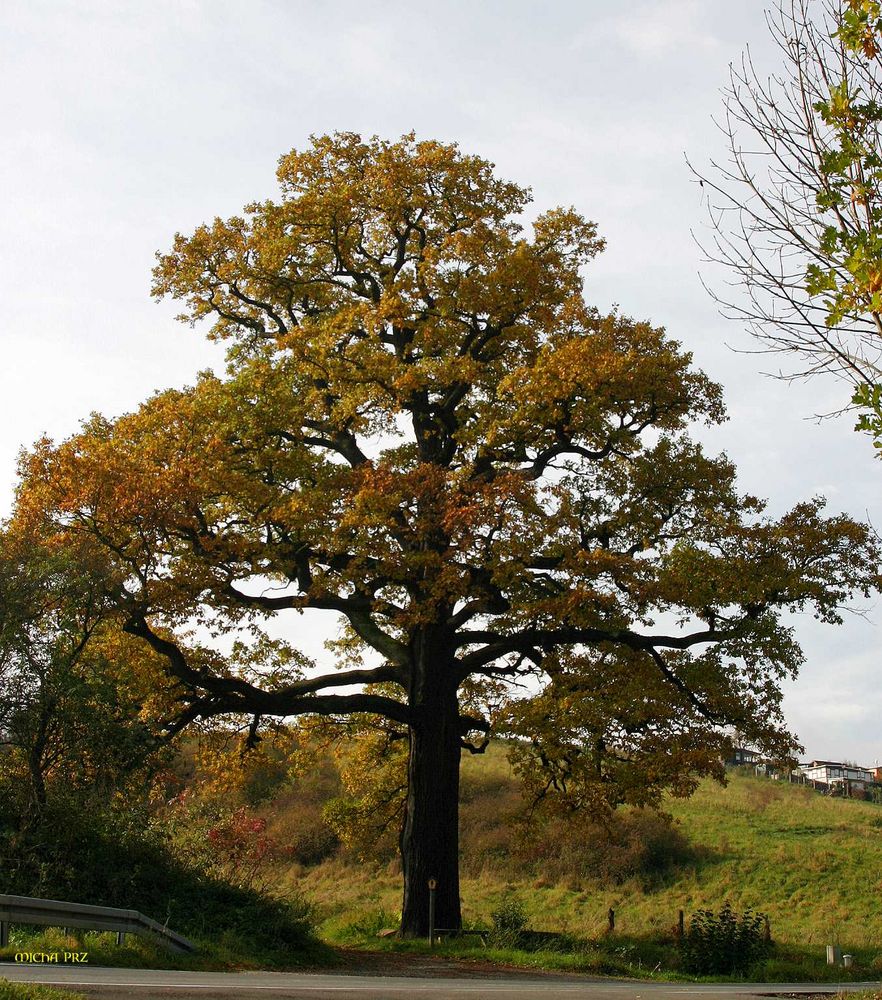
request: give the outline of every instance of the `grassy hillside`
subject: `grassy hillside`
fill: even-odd
[[[687,969],[674,937],[678,910],[719,909],[723,903],[768,914],[777,950],[749,971],[770,981],[877,978],[882,971],[882,805],[826,798],[808,789],[733,773],[726,788],[707,781],[691,799],[667,801],[665,816],[646,810],[620,810],[606,826],[586,817],[530,809],[507,762],[504,746],[496,745],[485,755],[464,760],[461,819],[461,885],[466,926],[489,928],[501,906],[523,910],[531,934],[511,941],[498,933],[486,951],[472,938],[443,945],[441,952],[543,967],[641,976],[681,977]],[[321,755],[312,768],[291,773],[281,758],[253,771],[236,791],[207,792],[195,773],[186,795],[170,800],[158,843],[143,841],[120,870],[118,853],[127,847],[70,830],[74,883],[61,887],[62,871],[52,871],[62,899],[87,883],[105,902],[116,903],[114,885],[102,883],[101,866],[126,873],[125,895],[147,912],[167,915],[175,928],[199,940],[202,951],[195,965],[293,965],[328,960],[328,950],[307,932],[313,923],[326,941],[371,949],[416,951],[426,944],[378,939],[377,932],[398,923],[401,887],[393,821],[379,834],[373,825],[379,814],[368,813],[360,842],[341,844],[339,817],[360,804],[330,756]],[[94,962],[152,965],[170,960],[147,943],[134,940],[121,950],[104,934],[85,942]],[[24,943],[47,951],[67,946],[56,931],[14,928],[6,958]],[[268,935],[279,896],[298,901],[292,934]],[[824,944],[836,943],[856,957],[852,970],[825,966]],[[615,932],[608,933],[608,908],[615,909]],[[175,884],[174,905],[168,904],[166,886]]]
[[[728,899],[737,910],[750,907],[769,914],[775,939],[819,948],[830,941],[857,950],[882,949],[882,806],[827,798],[805,788],[732,773],[727,788],[706,781],[691,800],[669,800],[664,808],[675,818],[672,831],[647,816],[625,813],[610,835],[582,819],[549,824],[531,838],[527,813],[501,748],[482,757],[464,760],[462,831],[464,917],[472,925],[490,924],[490,914],[507,892],[514,892],[525,906],[531,928],[595,938],[605,933],[608,907],[616,911],[616,932],[628,936],[660,935],[675,926],[678,909],[717,908]],[[291,864],[278,870],[279,885],[299,888],[314,903],[324,935],[339,939],[368,938],[381,927],[394,925],[400,904],[400,872],[389,845],[376,858],[360,860],[351,853],[337,851],[316,864]],[[315,801],[305,806],[314,838],[331,837],[313,829],[322,814]],[[283,834],[292,819],[276,815],[276,831]]]

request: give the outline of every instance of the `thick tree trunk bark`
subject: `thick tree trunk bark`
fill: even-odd
[[[404,937],[427,937],[429,929],[429,879],[436,879],[435,927],[457,929],[461,927],[459,880],[458,819],[460,752],[459,709],[455,689],[420,698],[420,704],[415,707],[415,720],[409,731],[410,741],[406,810],[400,840],[404,885],[401,932]]]

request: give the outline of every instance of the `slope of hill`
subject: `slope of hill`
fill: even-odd
[[[818,948],[827,943],[882,951],[882,807],[870,803],[826,798],[806,788],[733,773],[726,788],[705,781],[690,800],[669,800],[664,807],[674,820],[670,827],[652,814],[624,811],[610,832],[580,817],[541,822],[529,816],[501,748],[483,758],[464,761],[462,822],[462,890],[465,920],[473,925],[489,924],[491,912],[507,894],[514,893],[526,909],[531,927],[593,938],[605,933],[608,908],[615,909],[617,933],[636,936],[664,934],[676,924],[678,910],[717,909],[728,899],[736,909],[752,908],[768,914],[775,939]],[[296,886],[314,902],[326,935],[342,938],[371,934],[381,927],[394,925],[399,907],[400,877],[389,839],[377,856],[359,858],[349,850],[328,851],[320,864],[294,864],[278,871],[279,886]],[[269,819],[278,836],[291,832],[283,812]],[[314,801],[306,812],[313,828],[322,816]]]

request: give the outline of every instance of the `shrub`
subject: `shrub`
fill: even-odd
[[[240,888],[266,892],[273,883],[278,861],[287,853],[267,831],[267,821],[248,806],[233,808],[216,798],[205,798],[185,790],[168,803],[156,825],[168,835],[171,851],[189,865],[218,880]]]
[[[584,879],[611,885],[619,885],[634,877],[650,885],[671,870],[693,861],[696,853],[684,835],[668,815],[649,809],[631,809],[610,815],[603,822],[589,815],[576,813],[533,818],[529,824],[523,826],[513,852],[518,862],[529,865],[547,879],[578,884]]]
[[[71,795],[63,802],[50,803],[38,823],[10,834],[3,829],[3,811],[0,797],[0,892],[135,909],[168,925],[188,937],[216,941],[228,931],[238,940],[252,941],[258,927],[261,948],[303,950],[312,947],[312,917],[309,907],[295,892],[285,899],[273,898],[245,886],[236,886],[222,880],[216,870],[209,870],[194,857],[177,852],[175,840],[162,827],[152,822],[143,804],[127,802],[103,802],[100,796],[88,799]],[[246,835],[261,835],[249,828]]]
[[[770,953],[771,943],[765,934],[765,916],[749,909],[741,913],[734,912],[728,902],[717,912],[710,910],[700,910],[691,917],[689,927],[680,942],[682,962],[686,971],[699,975],[730,974],[744,974],[756,962],[766,957]]]
[[[527,917],[524,905],[509,889],[503,896],[499,904],[491,913],[492,928],[490,936],[490,943],[496,947],[505,948],[517,947],[521,943],[527,922]]]
[[[311,866],[319,864],[336,853],[340,846],[340,840],[325,820],[321,803],[301,794],[297,791],[289,791],[275,800],[268,814],[268,833],[279,846],[282,856],[304,866]]]
[[[266,834],[266,820],[250,814],[244,806],[222,818],[207,831],[207,839],[218,858],[218,873],[222,880],[241,888],[264,888],[262,876],[267,866],[277,861],[279,853],[277,845]]]

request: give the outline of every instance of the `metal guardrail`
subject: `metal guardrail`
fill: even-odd
[[[189,940],[137,911],[54,900],[0,894],[0,946],[7,946],[9,923],[46,925],[68,928],[79,927],[92,930],[116,931],[118,943],[122,943],[122,936],[127,933],[145,934],[155,938],[174,951],[185,952],[195,951],[195,947]]]

